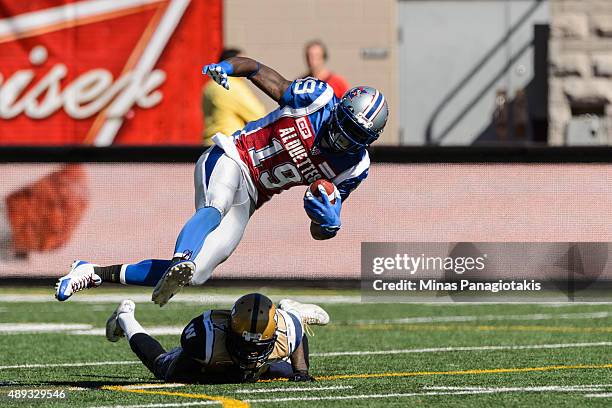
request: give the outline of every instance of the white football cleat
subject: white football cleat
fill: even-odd
[[[135,307],[135,303],[131,300],[127,299],[122,301],[107,321],[106,326],[106,337],[108,341],[112,342],[116,342],[121,339],[124,335],[124,331],[118,323],[118,318],[120,314],[125,313],[134,313]]]
[[[82,290],[98,286],[102,283],[102,279],[94,273],[94,266],[98,266],[85,261],[77,260],[71,265],[70,272],[58,280],[55,287],[56,291],[55,296],[57,300],[64,301],[71,297],[75,293]]]
[[[195,270],[196,266],[194,262],[187,260],[180,260],[169,267],[166,271],[163,276],[158,282],[152,294],[152,301],[156,304],[163,306],[177,293],[190,282]]]
[[[286,311],[294,310],[298,312],[302,319],[302,323],[309,325],[317,325],[322,326],[326,325],[330,322],[330,318],[327,312],[319,306],[314,304],[305,304],[289,299],[284,299],[279,302],[279,309]]]

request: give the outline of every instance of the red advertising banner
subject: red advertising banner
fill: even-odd
[[[97,146],[158,144],[200,144],[203,123],[200,108],[201,89],[205,78],[199,72],[203,65],[217,59],[222,47],[222,0],[0,0],[0,145],[55,145],[88,144]]]

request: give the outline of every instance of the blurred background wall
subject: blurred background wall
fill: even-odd
[[[545,51],[545,41],[540,43],[540,49],[536,50],[537,27],[547,24],[549,19],[548,2],[539,0],[469,1],[432,0],[428,1],[398,1],[399,57],[399,102],[400,140],[404,144],[466,145],[488,143],[520,143],[545,141],[545,129],[539,129],[538,122],[544,120],[546,110],[536,111],[537,105],[546,104],[545,89],[537,84],[547,79],[537,77],[535,56]]]
[[[224,31],[225,43],[243,48],[246,54],[257,56],[287,75],[297,77],[305,72],[303,45],[308,39],[319,38],[329,46],[329,68],[347,77],[351,84],[365,83],[380,87],[389,99],[392,113],[388,129],[381,139],[382,143],[420,145],[424,144],[463,145],[478,143],[511,143],[546,142],[547,98],[546,86],[538,86],[538,81],[546,83],[545,62],[541,64],[542,78],[537,78],[535,57],[537,27],[548,25],[550,16],[548,0],[426,0],[388,0],[372,1],[356,0],[326,1],[322,0],[294,1],[268,0],[250,3],[239,0],[225,0]],[[546,58],[546,30],[542,38],[540,56]],[[267,109],[273,109],[273,103],[266,99]]]
[[[310,237],[307,218],[302,207],[303,188],[295,188],[275,197],[254,213],[237,251],[213,273],[215,278],[253,279],[358,279],[360,272],[361,242],[612,242],[612,230],[609,226],[612,210],[612,166],[597,164],[409,164],[375,163],[367,180],[353,193],[342,209],[343,228],[332,241],[315,241]],[[15,257],[9,243],[2,242],[1,229],[8,227],[0,204],[0,284],[3,277],[50,277],[60,275],[74,259],[84,259],[104,265],[153,258],[164,259],[172,255],[176,236],[193,211],[193,167],[191,163],[91,163],[83,165],[88,181],[89,205],[66,244],[53,250],[24,249]],[[10,164],[0,164],[0,172],[4,177],[0,187],[0,198],[61,168],[58,164]],[[24,217],[34,217],[32,224],[41,222],[39,216],[25,207]],[[43,234],[53,236],[57,225]],[[606,274],[612,280],[612,267],[608,266]],[[56,205],[51,213],[59,213]]]
[[[329,53],[328,65],[331,70],[344,76],[352,86],[367,85],[378,87],[388,99],[391,115],[388,126],[380,141],[386,144],[397,144],[399,140],[398,126],[399,118],[397,78],[397,30],[396,26],[397,4],[396,0],[331,0],[263,0],[259,1],[225,0],[224,5],[224,38],[226,46],[236,46],[243,49],[245,54],[260,59],[289,78],[297,78],[307,72],[304,56],[304,45],[308,40],[319,39],[327,45]],[[261,92],[257,93],[270,111],[274,107],[274,103]]]

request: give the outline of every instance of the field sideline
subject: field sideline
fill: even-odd
[[[358,292],[349,290],[286,290],[265,288],[188,290],[162,310],[148,301],[149,291],[112,289],[92,291],[64,304],[54,301],[46,289],[0,288],[0,406],[40,406],[41,400],[17,400],[7,397],[11,390],[65,390],[66,399],[46,399],[43,405],[58,407],[181,407],[212,405],[231,407],[332,406],[404,406],[416,404],[423,406],[539,406],[546,404],[561,406],[611,406],[612,400],[612,305],[523,305],[413,304],[391,305],[360,304]],[[163,384],[155,380],[137,360],[124,340],[116,344],[107,343],[102,334],[106,319],[120,298],[134,298],[137,302],[137,317],[168,349],[176,345],[182,326],[205,309],[228,306],[240,294],[256,290],[269,295],[276,301],[287,294],[302,300],[315,299],[329,311],[333,322],[328,327],[314,328],[315,335],[311,340],[311,371],[318,381],[314,383],[292,383],[272,381],[240,385],[201,385]]]

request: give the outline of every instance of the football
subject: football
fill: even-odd
[[[339,192],[335,185],[330,181],[326,179],[320,179],[310,184],[309,189],[312,194],[316,197],[320,199],[321,195],[319,188],[320,185],[323,186],[327,194],[327,196],[331,204],[335,204],[336,198],[340,196]]]

